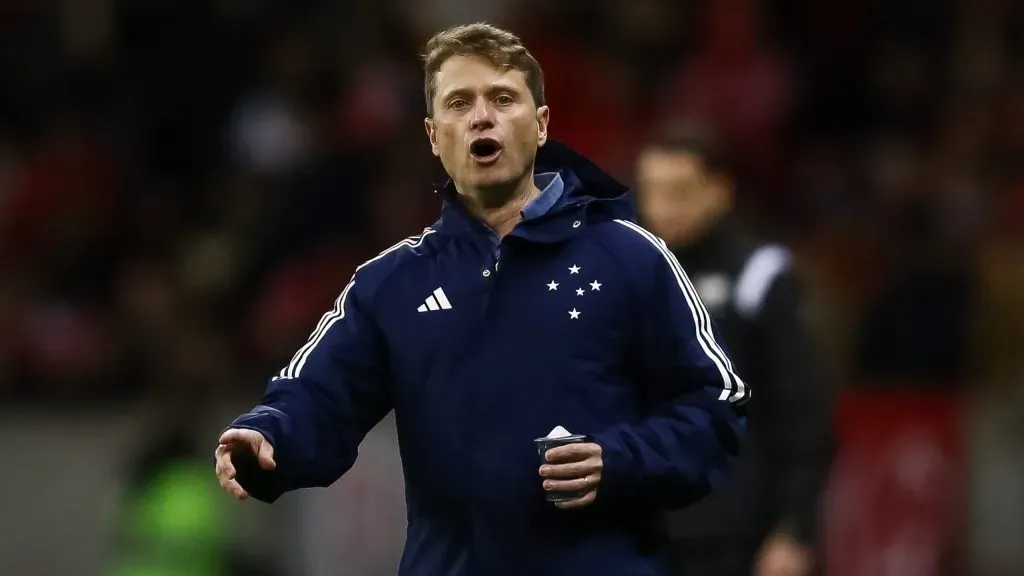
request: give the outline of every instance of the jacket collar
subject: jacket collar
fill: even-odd
[[[509,235],[538,243],[560,243],[585,230],[588,224],[619,218],[635,220],[635,212],[632,192],[583,156],[560,142],[549,141],[538,152],[533,173],[558,172],[563,184],[563,192],[549,209],[541,215],[520,222]],[[438,232],[446,235],[492,237],[493,233],[487,226],[469,212],[459,198],[453,182],[449,179],[437,192],[443,199],[441,218],[433,226]]]
[[[535,184],[540,190],[539,194],[525,205],[521,210],[522,220],[528,220],[535,219],[543,216],[558,203],[564,191],[565,186],[560,173],[556,172],[545,172],[534,175]]]

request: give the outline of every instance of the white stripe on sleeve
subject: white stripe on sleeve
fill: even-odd
[[[664,241],[634,222],[617,219],[616,222],[638,234],[656,248],[672,271],[678,286],[689,307],[695,328],[695,336],[698,343],[717,368],[722,378],[724,387],[718,399],[736,402],[746,400],[749,396],[749,390],[743,381],[734,371],[731,361],[714,338],[711,317],[682,267],[675,256],[668,248]]]

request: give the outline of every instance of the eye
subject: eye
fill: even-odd
[[[452,109],[459,110],[465,108],[468,104],[468,102],[461,98],[457,98],[450,101],[448,107]]]
[[[506,94],[501,94],[496,98],[496,102],[500,105],[509,105],[514,103],[514,99],[510,95]]]

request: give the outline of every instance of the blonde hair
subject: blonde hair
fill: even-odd
[[[428,116],[433,116],[434,111],[433,100],[436,94],[436,76],[443,63],[454,56],[479,56],[485,58],[498,67],[519,70],[524,74],[526,83],[537,106],[544,106],[544,86],[543,73],[538,62],[515,34],[485,23],[475,23],[447,28],[439,32],[427,41],[422,56],[424,67],[424,91]]]

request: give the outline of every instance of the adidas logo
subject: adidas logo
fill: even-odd
[[[445,294],[442,288],[439,287],[433,291],[432,295],[428,296],[424,304],[421,304],[416,310],[421,313],[429,311],[446,310],[452,309],[452,305]]]

